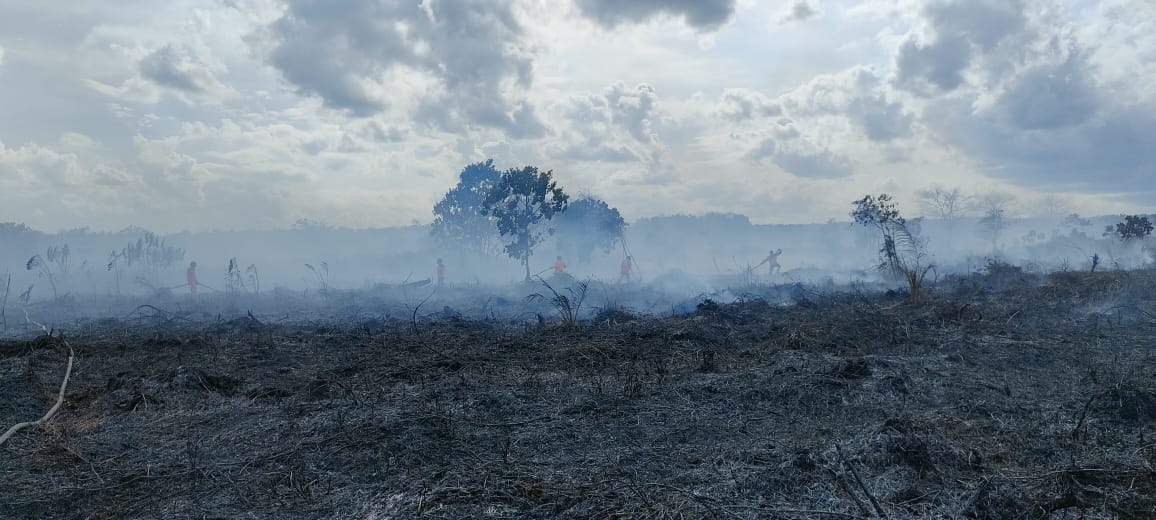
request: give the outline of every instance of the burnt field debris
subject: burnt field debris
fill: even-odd
[[[75,357],[63,404],[52,419],[17,432],[0,447],[0,516],[7,518],[158,518],[163,517],[340,518],[1153,518],[1156,506],[1156,271],[1032,274],[1001,264],[981,274],[951,277],[929,285],[919,304],[901,294],[799,287],[725,303],[703,298],[685,314],[659,316],[596,303],[574,323],[549,310],[547,298],[511,303],[528,309],[503,318],[398,304],[387,314],[370,296],[328,295],[325,308],[282,305],[277,312],[238,308],[213,312],[179,300],[154,302],[68,327],[64,335],[35,333],[0,341],[0,414],[4,427],[41,417],[55,403],[71,348]]]

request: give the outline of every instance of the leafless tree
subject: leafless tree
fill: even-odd
[[[982,214],[979,224],[981,229],[991,241],[993,253],[998,252],[1000,235],[1008,226],[1008,212],[1015,198],[1008,194],[993,192],[983,196],[977,201],[976,206]]]
[[[972,206],[979,213],[985,215],[989,213],[1000,211],[1006,214],[1011,210],[1014,205],[1016,199],[1013,195],[1002,192],[990,192],[974,199]]]
[[[917,195],[921,208],[926,215],[935,217],[949,222],[963,215],[968,205],[970,198],[961,191],[958,187],[950,189],[940,185],[934,185],[929,188],[917,191]]]
[[[946,228],[944,236],[944,243],[948,249],[952,249],[953,232],[956,219],[964,215],[970,202],[970,197],[964,194],[958,187],[948,188],[941,185],[933,185],[925,189],[919,190],[916,195],[920,206],[924,214],[942,220]]]
[[[1048,194],[1041,197],[1038,202],[1037,213],[1041,216],[1049,218],[1060,219],[1072,213],[1072,204],[1067,198],[1054,194]]]

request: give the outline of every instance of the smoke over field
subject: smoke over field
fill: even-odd
[[[885,218],[886,198],[873,212],[875,225],[756,226],[735,215],[657,218],[631,223],[609,251],[598,248],[579,261],[555,236],[540,241],[525,282],[527,262],[480,251],[447,247],[423,227],[376,230],[305,229],[156,236],[142,231],[46,235],[18,228],[4,251],[14,268],[0,347],[0,415],[10,424],[48,418],[12,432],[3,445],[0,515],[13,518],[204,516],[403,518],[552,517],[909,518],[1144,518],[1156,513],[1156,455],[1147,432],[1156,424],[1155,273],[1143,267],[1146,238],[1092,237],[1063,222],[980,256],[983,239],[939,244],[945,223]],[[931,269],[916,295],[902,275],[916,254]],[[1006,229],[1045,229],[1044,221],[1013,221]],[[186,266],[197,261],[196,295]],[[554,261],[566,253],[566,268],[555,274]]]
[[[289,230],[204,232],[158,235],[136,227],[113,234],[76,230],[47,234],[14,224],[0,225],[0,285],[7,285],[6,312],[23,312],[55,327],[69,324],[49,317],[113,317],[141,302],[165,308],[175,305],[212,311],[252,306],[273,313],[279,304],[293,307],[335,299],[369,300],[409,308],[426,296],[471,318],[492,318],[483,302],[496,297],[521,303],[527,295],[544,290],[539,279],[567,287],[581,281],[591,282],[587,310],[613,305],[648,314],[668,314],[671,306],[708,297],[727,303],[774,286],[773,302],[786,286],[905,290],[902,276],[879,268],[881,239],[873,229],[847,221],[808,225],[755,225],[739,214],[645,218],[608,233],[597,233],[597,222],[554,219],[525,262],[502,253],[500,243],[477,248],[458,240],[445,240],[427,226],[360,230],[332,228],[306,221]],[[994,246],[982,218],[909,220],[931,280],[986,271],[992,265],[1011,264],[1033,273],[1129,269],[1150,266],[1152,253],[1145,238],[1123,238],[1112,227],[1120,217],[1081,218],[1075,215],[1060,219],[1007,219]],[[187,271],[196,261],[197,295],[188,286]],[[559,256],[567,263],[556,281],[554,263]],[[8,334],[23,327],[23,321],[10,319]],[[777,249],[775,270],[764,262]],[[630,265],[625,275],[622,264],[628,256]],[[494,230],[487,241],[501,238]],[[602,243],[589,237],[603,234]]]

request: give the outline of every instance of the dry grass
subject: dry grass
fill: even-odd
[[[136,319],[97,322],[70,337],[78,359],[64,410],[43,428],[25,430],[0,450],[0,516],[8,518],[162,517],[345,518],[865,518],[883,510],[891,518],[1148,518],[1156,516],[1156,454],[1150,429],[1156,424],[1156,367],[1152,300],[1129,288],[1152,283],[1151,273],[1132,273],[1123,285],[1098,277],[1064,276],[997,285],[981,278],[952,281],[915,306],[898,296],[811,295],[785,308],[758,301],[734,305],[702,305],[691,315],[662,319],[626,315],[584,322],[574,329],[516,327],[454,318],[425,322],[417,334],[406,316],[374,322],[275,320],[248,316],[218,321],[141,310]],[[59,382],[60,354],[36,341],[0,342],[0,418],[34,416],[45,408]],[[1123,300],[1137,311],[1111,310]]]

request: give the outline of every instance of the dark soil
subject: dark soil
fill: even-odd
[[[975,276],[948,280],[920,305],[906,302],[901,295],[804,294],[796,305],[703,303],[687,316],[656,318],[612,308],[575,327],[523,325],[449,317],[324,320],[256,315],[176,316],[165,311],[89,322],[61,340],[44,337],[0,342],[0,418],[6,426],[39,417],[55,402],[69,345],[77,355],[64,409],[47,425],[22,430],[0,448],[0,517],[5,518],[864,518],[1090,519],[1156,517],[1156,274],[1136,272],[1036,277],[1013,272],[1009,281]]]

